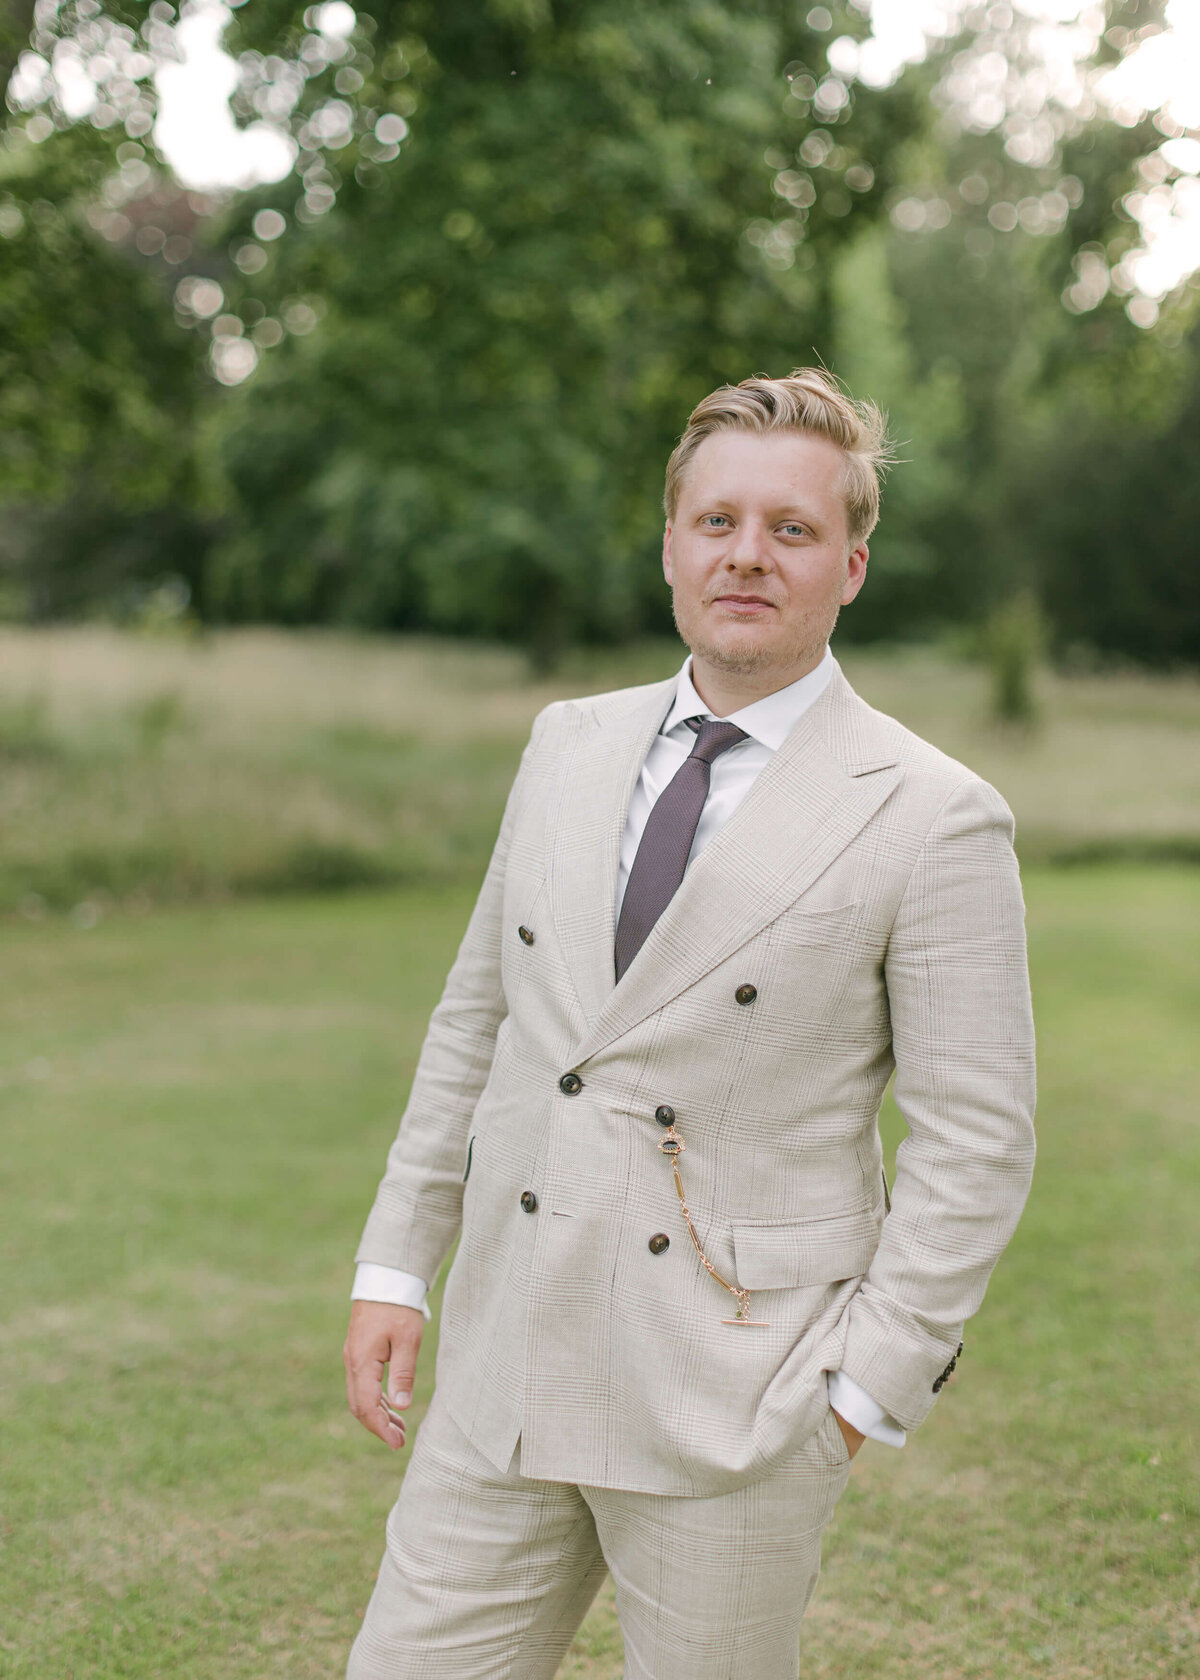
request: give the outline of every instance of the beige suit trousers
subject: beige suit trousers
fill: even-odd
[[[503,1474],[474,1449],[435,1395],[387,1526],[386,1546],[376,1586],[349,1660],[346,1680],[552,1680],[607,1570],[613,1577],[625,1652],[624,1680],[797,1680],[799,1627],[819,1574],[821,1534],[849,1477],[849,1454],[831,1409],[799,1450],[768,1478],[714,1497],[681,1497],[589,1487],[522,1477],[519,1448]]]

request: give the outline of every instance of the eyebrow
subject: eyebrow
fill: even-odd
[[[792,519],[798,522],[817,522],[821,516],[814,510],[807,510],[792,504],[782,504],[767,511],[775,520]],[[736,499],[719,496],[715,496],[699,504],[698,516],[714,512],[735,510],[738,506]]]

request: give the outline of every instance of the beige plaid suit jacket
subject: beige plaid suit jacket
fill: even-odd
[[[436,1380],[455,1421],[498,1468],[507,1466],[519,1436],[525,1476],[677,1495],[713,1495],[768,1474],[802,1446],[827,1413],[825,1372],[842,1368],[907,1428],[922,1421],[1025,1203],[1033,1164],[1034,1044],[1020,886],[1008,806],[987,783],[860,699],[837,668],[723,829],[700,854],[620,984],[613,982],[614,903],[620,838],[641,764],[673,698],[674,680],[546,707],[525,750],[481,893],[422,1050],[415,1081],[356,1257],[432,1278],[462,1230],[446,1286]],[[688,1149],[679,1162],[693,1218],[710,1260],[725,1277],[750,1290],[757,1327],[730,1325],[733,1301],[704,1270],[685,1229],[655,1109],[669,1105]],[[894,1067],[896,1100],[907,1124],[888,1212],[876,1115]]]

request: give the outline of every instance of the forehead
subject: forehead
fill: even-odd
[[[684,472],[679,494],[680,506],[710,499],[760,506],[799,502],[807,506],[844,510],[845,454],[832,440],[816,434],[781,430],[762,434],[729,427],[710,434],[699,444]]]

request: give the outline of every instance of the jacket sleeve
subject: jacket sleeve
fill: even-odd
[[[501,929],[505,870],[513,830],[521,808],[527,774],[551,706],[537,716],[508,799],[500,830],[475,907],[440,1000],[432,1013],[407,1104],[355,1257],[358,1263],[367,1262],[407,1271],[431,1284],[460,1228],[466,1148],[471,1120],[491,1069],[498,1030],[508,1011],[501,976]]]
[[[1010,810],[994,788],[972,776],[954,788],[940,809],[926,837],[899,905],[884,964],[896,1068],[895,1097],[909,1132],[898,1151],[892,1203],[872,1265],[849,1310],[843,1369],[906,1428],[916,1427],[931,1409],[942,1378],[959,1350],[963,1323],[979,1308],[993,1268],[1015,1229],[1029,1190],[1034,1158],[1035,1053],[1022,898]]]

